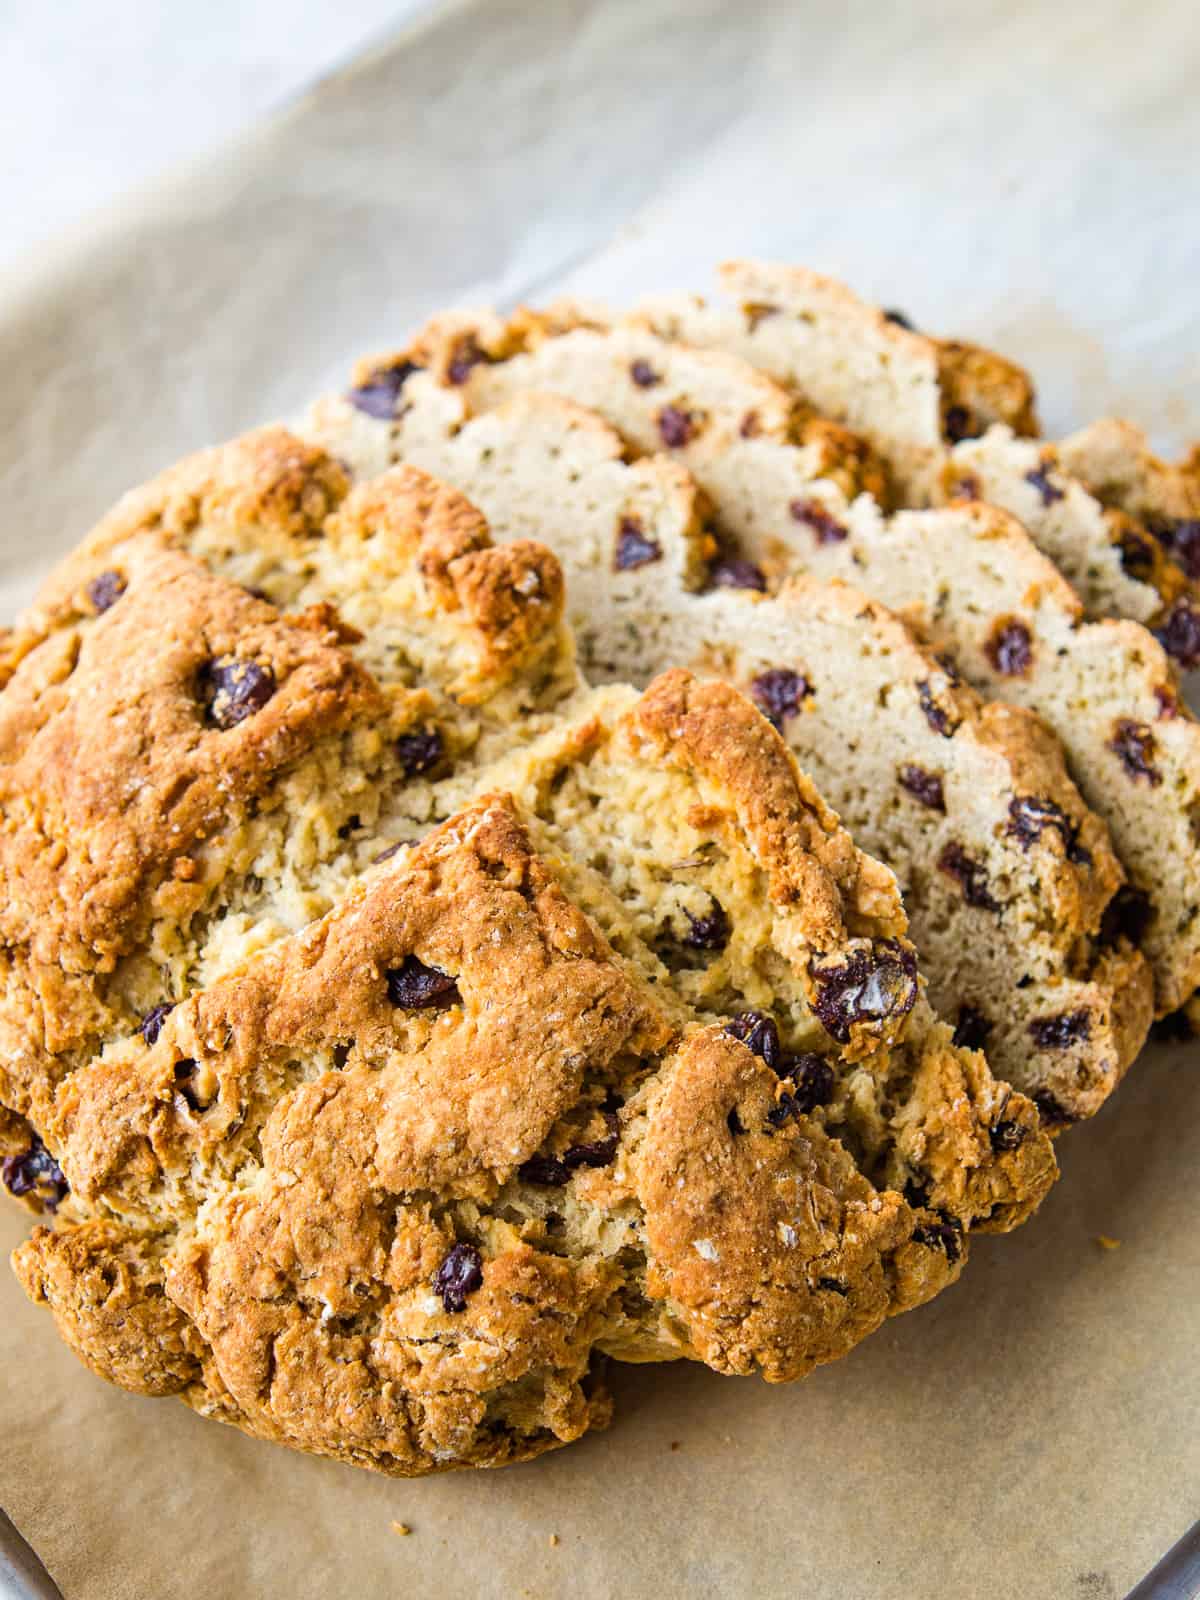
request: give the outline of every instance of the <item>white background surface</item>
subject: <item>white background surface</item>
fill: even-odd
[[[27,248],[110,202],[132,185],[201,152],[254,121],[423,6],[424,0],[190,0],[59,0],[35,5],[26,0],[0,0],[0,261],[9,261]]]

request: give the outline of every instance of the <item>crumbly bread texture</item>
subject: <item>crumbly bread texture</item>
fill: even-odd
[[[556,551],[566,572],[569,610],[588,676],[642,683],[674,663],[736,682],[768,714],[858,840],[898,872],[932,1001],[970,1043],[984,1044],[995,1070],[1061,1117],[1080,1118],[1096,1110],[1139,1050],[1150,1022],[1153,987],[1145,960],[1128,942],[1100,942],[1104,913],[1125,877],[1111,853],[1106,826],[1089,811],[1067,775],[1058,742],[1036,715],[1012,706],[988,703],[952,677],[896,616],[854,590],[800,579],[769,599],[759,568],[724,558],[706,528],[701,496],[678,463],[657,455],[624,463],[619,436],[600,419],[557,395],[518,394],[464,427],[441,468],[484,509],[498,538],[539,537]],[[330,448],[360,470],[384,470],[396,443],[390,424],[329,400],[317,409]],[[639,531],[636,559],[629,559],[627,528],[636,506]]]
[[[171,1395],[259,1435],[399,1474],[521,1459],[576,1437],[609,1413],[595,1357],[702,1359],[718,1370],[797,1378],[958,1276],[972,1228],[1009,1228],[1031,1213],[1055,1175],[1036,1107],[951,1039],[922,996],[895,876],[853,844],[765,718],[733,688],[675,671],[636,691],[582,688],[562,624],[562,578],[553,555],[528,541],[498,546],[463,496],[408,466],[355,485],[328,454],[276,428],[187,462],[123,504],[68,561],[6,642],[7,819],[28,841],[7,855],[3,1172],[8,1188],[57,1218],[16,1252],[19,1277],[88,1365],[127,1388]]]
[[[650,565],[675,588],[695,591],[705,586],[719,545],[711,530],[711,510],[685,466],[660,453],[631,460],[620,436],[596,414],[556,394],[518,393],[495,409],[464,421],[457,431],[414,439],[411,430],[364,412],[340,396],[324,397],[299,427],[364,476],[380,475],[403,458],[457,486],[483,511],[497,543],[527,538],[536,526],[543,542],[570,548],[573,576],[566,589],[567,618],[581,651],[593,663],[602,658],[607,621],[594,615],[595,588],[608,580],[614,593],[640,592],[642,569]],[[595,565],[586,575],[579,568],[585,559]]]
[[[805,268],[736,260],[721,267],[718,281],[733,305],[708,302],[700,296],[684,295],[645,301],[637,310],[664,336],[698,348],[734,353],[790,388],[821,415],[845,424],[870,443],[887,464],[902,504],[920,506],[934,498],[947,447],[1002,422],[1019,435],[1037,435],[1033,387],[1025,371],[993,352],[965,342],[933,338],[915,330],[901,314],[885,312],[860,300],[846,285]]]
[[[1028,705],[1057,733],[1068,756],[1071,775],[1090,806],[1106,821],[1130,882],[1121,904],[1144,907],[1144,914],[1127,918],[1130,937],[1141,940],[1153,968],[1159,1012],[1179,1004],[1196,978],[1200,939],[1195,927],[1196,896],[1189,869],[1192,851],[1196,725],[1179,702],[1174,666],[1155,637],[1135,623],[1112,623],[1125,647],[1092,686],[1029,680],[990,670],[970,678],[977,689]],[[1028,598],[1014,574],[1056,596],[1070,637],[1081,622],[1081,605],[1060,573],[1011,516],[983,505],[885,517],[876,496],[863,490],[851,501],[829,477],[803,482],[795,459],[784,459],[772,438],[765,438],[753,473],[739,474],[711,504],[723,561],[758,565],[767,586],[797,571],[839,577],[895,609],[909,608],[907,575],[898,575],[895,594],[888,589],[888,567],[860,559],[860,547],[887,538],[892,526],[929,531],[931,539],[955,528],[999,527],[1017,559],[1011,573],[1015,604]],[[502,404],[524,385],[554,384],[575,403],[592,397],[604,372],[604,416],[627,441],[642,437],[644,401],[631,360],[620,383],[608,383],[625,363],[609,360],[596,341],[648,336],[636,318],[607,334],[592,330],[602,313],[560,306],[551,315],[521,314],[506,326],[480,313],[433,320],[402,354],[360,365],[350,403],[361,408],[373,374],[405,372],[407,383],[438,378],[478,409],[493,395]],[[936,583],[945,649],[960,621],[969,645],[973,620],[997,581],[994,544],[973,539],[939,551]],[[1147,727],[1146,703],[1160,704],[1159,690],[1171,707],[1171,741],[1181,764],[1178,785],[1143,777],[1133,806],[1110,769],[1124,769],[1114,748],[1126,726]],[[473,350],[471,363],[452,372],[452,351]],[[311,426],[336,426],[336,418],[319,405]],[[530,325],[539,329],[540,341],[530,353],[521,344]],[[707,396],[708,419],[717,416],[718,394]],[[1091,712],[1085,718],[1074,702],[1083,694]],[[716,432],[734,431],[731,415]],[[1110,634],[1082,634],[1090,644]],[[987,627],[1001,626],[998,617],[988,614]],[[505,357],[514,344],[524,353]],[[388,409],[403,411],[403,398]]]
[[[1200,981],[1200,868],[1197,851],[1200,810],[1200,727],[1180,697],[1176,667],[1157,640],[1138,624],[1123,620],[1085,621],[1077,595],[1011,516],[991,506],[968,502],[938,511],[902,512],[885,519],[861,501],[846,513],[847,539],[809,551],[803,563],[823,576],[841,576],[900,611],[977,689],[1034,709],[1059,735],[1072,776],[1086,802],[1105,820],[1129,881],[1115,899],[1108,921],[1111,936],[1121,930],[1144,950],[1154,974],[1158,1015],[1179,1007]]]
[[[522,395],[538,391],[566,396],[615,426],[632,454],[667,453],[687,470],[716,512],[715,531],[731,534],[748,521],[760,524],[764,543],[773,541],[773,528],[796,496],[818,481],[846,499],[867,492],[885,504],[889,498],[885,471],[871,448],[845,428],[815,416],[773,381],[730,354],[687,349],[660,337],[644,322],[606,328],[591,325],[587,308],[563,305],[545,316],[526,310],[507,322],[484,310],[434,318],[404,350],[360,362],[348,398],[319,402],[302,427],[318,439],[342,437],[347,428],[347,407],[388,426],[390,459],[411,461],[435,471],[451,469],[486,436],[477,419]],[[629,551],[635,559],[639,525],[635,516],[626,535]],[[367,449],[379,450],[377,433]]]
[[[1076,586],[1089,617],[1123,617],[1145,623],[1185,669],[1200,664],[1200,534],[1196,572],[1189,577],[1167,553],[1188,543],[1174,534],[1179,499],[1189,475],[1156,460],[1117,424],[1102,424],[1058,448],[1037,439],[1031,385],[1022,371],[991,352],[918,334],[905,320],[861,302],[844,286],[803,269],[736,261],[721,270],[722,285],[739,304],[737,310],[686,296],[643,304],[640,312],[661,334],[707,350],[742,355],[824,414],[857,428],[889,465],[899,504],[915,508],[961,498],[984,499],[1018,516],[1037,545]],[[1125,468],[1105,474],[1107,481],[1139,482],[1146,491],[1107,502],[1086,487],[1093,479],[1076,464],[1091,457],[1097,478],[1119,451]],[[1145,526],[1157,504],[1157,539]]]
[[[1181,463],[1168,463],[1151,451],[1144,432],[1127,421],[1112,418],[1100,420],[1064,439],[1058,448],[1063,464],[1105,505],[1138,521],[1152,536],[1169,560],[1192,581],[1200,581],[1200,445]]]
[[[1200,618],[1196,585],[1169,555],[1167,542],[1151,534],[1149,525],[1118,506],[1107,505],[1064,465],[1064,447],[1016,437],[1008,428],[996,426],[979,439],[964,441],[950,450],[942,480],[943,500],[977,499],[997,506],[1016,516],[1039,549],[1048,556],[1073,585],[1089,619],[1126,618],[1147,625],[1183,670],[1200,664]]]
[[[410,780],[419,789],[461,750],[503,748],[578,686],[557,561],[541,546],[492,547],[482,517],[458,495],[409,468],[352,492],[345,470],[326,454],[275,428],[188,460],[125,500],[50,580],[35,605],[4,641],[0,724],[6,828],[0,842],[6,980],[0,993],[0,1095],[22,1114],[105,1039],[273,935],[297,928],[328,908],[354,862],[341,839],[373,830],[383,794]],[[368,626],[379,610],[387,620],[362,639],[349,614]]]

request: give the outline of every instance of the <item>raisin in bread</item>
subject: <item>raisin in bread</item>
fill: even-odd
[[[558,564],[542,546],[492,547],[482,517],[459,496],[408,468],[355,491],[338,462],[281,430],[269,430],[184,462],[123,502],[48,582],[36,604],[4,640],[0,700],[2,929],[6,981],[0,994],[0,1101],[38,1122],[57,1083],[117,1032],[127,1032],[246,954],[322,914],[342,890],[381,824],[382,798],[402,787],[411,810],[453,763],[518,742],[578,686]],[[0,1133],[14,1184],[37,1196],[40,1155],[20,1126]],[[365,624],[380,616],[368,639],[336,611],[339,600]]]
[[[646,324],[594,329],[580,312],[569,326],[562,308],[555,321],[527,311],[506,322],[484,311],[435,318],[403,351],[362,361],[347,398],[321,400],[301,426],[319,440],[345,437],[354,410],[362,419],[363,450],[379,452],[381,435],[367,423],[384,424],[390,430],[389,459],[450,465],[459,453],[446,441],[484,414],[527,392],[561,393],[614,425],[635,454],[670,451],[718,509],[718,531],[762,515],[751,486],[773,487],[772,505],[784,516],[789,502],[817,481],[849,500],[866,491],[886,502],[886,478],[872,450],[848,431],[804,412],[780,386],[737,359],[720,353],[693,351],[661,339]],[[771,525],[763,525],[763,542],[772,539]],[[379,465],[382,455],[361,456]]]
[[[1073,777],[1086,801],[1106,822],[1130,882],[1115,900],[1109,926],[1125,931],[1143,949],[1154,971],[1157,1013],[1172,1011],[1188,997],[1200,979],[1200,872],[1197,868],[1195,823],[1200,797],[1200,727],[1181,700],[1174,663],[1154,637],[1137,624],[1122,620],[1085,621],[1079,599],[1057,570],[1032,544],[1018,522],[995,507],[964,503],[939,511],[901,512],[886,520],[861,503],[847,514],[848,537],[841,545],[813,548],[797,562],[827,576],[842,576],[903,613],[980,691],[1032,708],[1058,733]]]
[[[1200,581],[1200,446],[1189,459],[1177,464],[1165,462],[1150,449],[1144,432],[1128,422],[1108,417],[1082,429],[1063,440],[1058,448],[1064,464],[1106,506],[1135,519],[1149,532],[1166,557],[1192,581]]]
[[[1200,663],[1200,617],[1196,587],[1145,524],[1120,508],[1103,504],[1065,464],[1064,447],[1018,438],[1005,427],[992,427],[981,439],[965,441],[950,450],[942,482],[943,500],[981,499],[1017,516],[1033,541],[1072,583],[1089,618],[1118,617],[1144,623],[1184,670]]]
[[[726,558],[758,563],[769,581],[793,571],[840,577],[895,609],[909,609],[912,573],[896,568],[896,590],[889,589],[891,564],[871,558],[871,550],[894,548],[893,530],[903,528],[928,551],[951,530],[994,528],[1014,559],[1009,579],[1015,613],[1025,598],[1017,577],[1058,607],[1066,662],[1083,661],[1075,652],[1111,645],[1116,653],[1089,689],[1070,690],[1070,669],[1051,692],[1042,672],[1033,685],[985,666],[966,674],[977,688],[1035,709],[1061,738],[1073,777],[1088,804],[1106,821],[1131,882],[1122,898],[1130,936],[1141,940],[1154,971],[1158,1012],[1180,1005],[1200,972],[1200,935],[1196,931],[1196,888],[1189,870],[1197,726],[1178,699],[1175,665],[1151,633],[1130,621],[1090,625],[1076,636],[1083,613],[1073,590],[1013,518],[986,505],[884,516],[875,496],[863,491],[851,502],[829,477],[803,483],[794,460],[781,458],[767,439],[752,474],[729,469],[729,495],[713,500],[714,525],[727,546]],[[474,340],[480,359],[455,381],[476,403],[525,382],[539,383],[550,369],[542,352],[560,347],[552,371],[571,399],[578,399],[593,387],[592,365],[604,360],[582,344],[569,362],[560,351],[576,335],[549,332],[533,353],[506,358],[504,336]],[[994,570],[998,546],[986,537],[972,537],[938,553],[936,592],[921,597],[947,619],[939,632],[949,650],[958,627],[971,642],[973,620],[1002,576]],[[1172,722],[1169,738],[1175,781],[1164,784],[1159,766],[1141,777],[1135,805],[1115,780],[1113,743],[1129,728],[1155,742],[1149,724],[1157,719]],[[628,399],[627,388],[607,390],[608,419],[626,438],[634,438],[643,403]],[[449,348],[436,318],[409,349],[445,375]],[[542,323],[561,328],[573,313],[561,309]],[[636,318],[619,330],[633,338],[640,328]],[[531,316],[510,324],[516,340]],[[1076,711],[1077,696],[1086,696],[1087,717]],[[486,382],[477,375],[489,349]],[[1104,691],[1114,694],[1110,714]]]
[[[646,303],[641,310],[660,333],[701,348],[742,355],[829,416],[858,427],[890,465],[901,504],[916,507],[962,497],[984,499],[1019,517],[1035,542],[1075,584],[1089,616],[1124,616],[1151,626],[1183,667],[1200,661],[1200,596],[1194,583],[1169,561],[1134,513],[1100,504],[1067,458],[1067,450],[1025,436],[1037,432],[1026,375],[989,351],[927,337],[855,298],[845,287],[803,269],[739,262],[722,269],[723,285],[742,303],[736,311],[688,297]],[[979,387],[969,393],[959,387],[966,372]]]
[[[1026,372],[993,352],[964,342],[932,338],[916,331],[900,313],[886,313],[858,299],[845,285],[808,269],[737,260],[720,268],[720,284],[734,305],[713,304],[694,294],[647,300],[637,309],[662,335],[694,347],[734,353],[791,388],[821,415],[845,424],[870,443],[887,464],[903,504],[921,506],[933,498],[948,447],[1002,422],[1019,435],[1038,434],[1032,385]]]
[[[18,1252],[18,1273],[86,1362],[127,1388],[169,1394],[260,1435],[400,1474],[519,1459],[575,1437],[607,1415],[592,1356],[691,1357],[723,1370],[796,1378],[958,1276],[972,1227],[1012,1227],[1036,1206],[1055,1170],[1034,1106],[953,1041],[923,1000],[894,874],[857,850],[764,718],[732,688],[672,672],[645,691],[583,690],[563,649],[557,563],[536,545],[495,547],[467,501],[408,467],[351,488],[331,457],[275,430],[179,468],[107,522],[56,575],[7,643],[13,765],[6,815],[48,836],[60,879],[91,887],[78,904],[8,928],[6,1005],[41,1015],[40,1054],[4,1076],[5,1131],[30,1141],[4,1165],[7,1184],[60,1216]],[[366,743],[374,764],[316,760],[327,724],[300,716],[312,702]],[[94,903],[97,855],[120,865],[114,907]],[[80,976],[78,1012],[51,1013],[45,996]]]
[[[567,574],[568,609],[590,677],[643,682],[674,662],[726,677],[751,691],[860,842],[898,872],[933,1001],[971,1043],[984,1043],[995,1069],[1021,1089],[1079,1118],[1096,1110],[1140,1048],[1150,1021],[1153,988],[1144,958],[1127,944],[1109,948],[1097,940],[1105,910],[1122,879],[1103,825],[1088,810],[1066,774],[1056,738],[1027,710],[988,704],[949,676],[896,617],[852,590],[796,581],[776,600],[756,595],[766,578],[748,562],[723,560],[705,526],[703,499],[677,462],[657,455],[623,463],[620,438],[593,414],[555,395],[519,394],[465,425],[443,457],[441,469],[484,509],[497,538],[539,537],[556,551]],[[390,425],[330,399],[316,409],[329,447],[360,471],[385,469],[396,444]],[[1050,1044],[1061,1016],[1088,1016],[1087,1035],[1067,1051]],[[964,901],[962,874],[969,866],[971,895]]]

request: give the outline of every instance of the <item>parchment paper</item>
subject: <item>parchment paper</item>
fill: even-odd
[[[186,450],[294,408],[360,351],[392,342],[422,313],[454,300],[702,286],[721,255],[757,250],[831,269],[934,329],[990,340],[1035,368],[1051,433],[1113,409],[1137,416],[1171,449],[1200,433],[1200,234],[1196,172],[1200,31],[1189,3],[909,6],[640,3],[500,4],[458,5],[308,95],[258,136],[151,191],[0,281],[0,598],[7,613],[120,491]],[[1148,1053],[1102,1116],[1059,1143],[1065,1175],[1035,1223],[1010,1239],[981,1239],[962,1283],[929,1308],[890,1324],[847,1360],[790,1389],[718,1378],[698,1368],[615,1369],[619,1417],[611,1431],[522,1469],[403,1483],[290,1454],[197,1419],[179,1405],[125,1396],[86,1374],[5,1274],[0,1275],[0,1498],[71,1600],[351,1596],[707,1597],[1120,1597],[1200,1512],[1200,1373],[1194,1355],[1200,1258],[1200,1060]],[[3,1212],[0,1245],[16,1244],[25,1220]]]

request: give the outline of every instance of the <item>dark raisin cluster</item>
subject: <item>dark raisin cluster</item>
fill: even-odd
[[[1028,672],[1033,662],[1032,636],[1028,627],[1016,618],[1004,618],[996,623],[985,645],[985,653],[995,670],[1006,676],[1022,676]]]
[[[1086,866],[1092,863],[1091,853],[1078,842],[1078,824],[1072,822],[1055,802],[1034,796],[1017,796],[1010,803],[1007,833],[1027,849],[1049,828],[1059,833],[1067,859],[1074,864]]]
[[[632,570],[659,560],[662,554],[661,545],[654,539],[646,535],[642,527],[634,518],[623,518],[618,529],[614,559],[615,569],[619,571]]]
[[[1129,777],[1135,781],[1143,779],[1153,788],[1162,784],[1162,775],[1153,762],[1157,752],[1157,742],[1152,731],[1147,725],[1128,719],[1119,719],[1114,725],[1107,747],[1117,755]]]
[[[791,502],[789,508],[791,517],[796,521],[810,528],[818,545],[824,545],[843,542],[848,536],[848,530],[822,505],[816,501],[798,499]]]
[[[804,699],[810,693],[810,686],[802,675],[792,669],[778,668],[768,670],[756,676],[750,684],[750,696],[775,728],[781,731],[786,721],[797,714]]]
[[[365,383],[350,390],[345,398],[359,411],[381,420],[393,420],[398,413],[402,391],[408,378],[423,368],[409,361],[400,361],[389,366],[380,368],[371,373]]]
[[[0,1167],[0,1177],[7,1188],[16,1197],[34,1194],[48,1211],[54,1212],[70,1190],[62,1169],[38,1136],[34,1134],[30,1146],[22,1153],[5,1157]]]
[[[918,991],[916,959],[913,951],[894,940],[880,940],[870,949],[856,949],[845,962],[836,967],[810,968],[815,985],[814,1012],[826,1030],[841,1043],[848,1043],[852,1026],[864,1023],[870,1024],[906,1015],[914,1005]]]
[[[435,1290],[440,1296],[447,1313],[460,1313],[465,1310],[468,1296],[483,1286],[482,1256],[475,1246],[460,1242],[452,1247],[435,1272],[432,1282]]]
[[[100,573],[88,583],[86,593],[98,615],[110,609],[125,591],[126,581],[119,572],[109,570]]]
[[[945,813],[945,804],[943,782],[941,777],[915,764],[907,764],[901,768],[898,775],[901,786],[922,804],[931,809],[941,813]]]
[[[231,729],[262,709],[276,693],[277,684],[271,669],[254,661],[225,656],[210,662],[201,672],[201,696],[209,722],[223,730]]]
[[[388,997],[395,1006],[411,1009],[446,1008],[461,1003],[461,998],[455,978],[440,969],[426,965],[413,955],[408,955],[399,968],[388,970],[386,974]]]
[[[957,841],[951,841],[944,847],[938,860],[939,869],[958,881],[968,904],[977,908],[998,912],[1000,907],[990,891],[986,868],[979,862],[973,859]]]
[[[695,435],[696,429],[695,420],[691,414],[682,409],[668,404],[662,408],[657,417],[657,428],[663,443],[668,449],[679,449],[687,445]]]
[[[517,1175],[522,1181],[541,1186],[561,1186],[567,1183],[573,1171],[579,1168],[602,1168],[611,1164],[615,1157],[619,1141],[619,1123],[615,1111],[607,1111],[605,1116],[609,1132],[601,1139],[569,1146],[561,1155],[536,1154],[519,1166]]]

